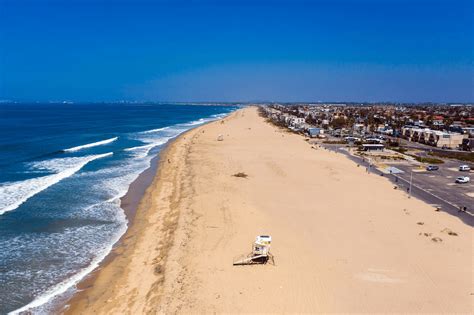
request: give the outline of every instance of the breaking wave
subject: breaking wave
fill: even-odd
[[[84,149],[93,147],[107,144],[111,143],[117,140],[118,138],[119,137],[115,137],[113,138],[112,138],[96,142],[83,145],[70,148],[62,150],[64,151],[62,152],[73,152],[78,151]]]
[[[114,153],[110,152],[110,153],[80,157],[60,158],[46,161],[36,162],[31,164],[32,168],[50,172],[54,172],[54,174],[39,177],[16,182],[5,183],[0,185],[0,216],[6,212],[14,210],[27,200],[42,191],[64,179],[71,176],[77,172],[88,163],[94,160],[112,155]]]
[[[153,133],[158,132],[169,129],[171,127],[169,126],[165,127],[159,128],[148,130],[141,132],[142,134]]]
[[[142,158],[146,157],[153,148],[163,144],[166,143],[167,140],[163,140],[163,141],[156,142],[140,146],[128,148],[124,149],[124,151],[131,152],[135,157]]]

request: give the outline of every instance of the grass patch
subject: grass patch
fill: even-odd
[[[443,164],[444,162],[443,160],[435,158],[429,157],[421,157],[416,155],[408,154],[406,154],[414,158],[416,161],[424,163],[433,164]]]
[[[438,151],[434,151],[429,153],[429,155],[437,157],[447,158],[461,160],[459,161],[473,162],[474,164],[474,152],[465,153],[455,152],[444,151],[442,152]]]
[[[417,155],[405,153],[408,151],[406,148],[400,147],[398,148],[389,148],[392,150],[399,153],[407,155],[413,157],[416,161],[424,163],[433,164],[442,164],[445,162],[442,160],[437,158],[431,157],[421,157]],[[431,155],[431,153],[428,154]]]
[[[380,158],[384,160],[384,159],[389,160],[404,160],[404,158],[400,156],[380,156]]]
[[[332,140],[326,140],[321,143],[326,144],[347,144],[347,142],[342,140],[330,141]]]
[[[405,154],[403,153],[407,152],[407,149],[406,149],[402,147],[397,147],[399,148],[394,147],[390,147],[390,149],[399,153]]]
[[[365,157],[377,159],[386,160],[396,160],[394,161],[400,160],[404,160],[404,158],[400,156],[390,155],[386,155],[366,154],[364,150],[362,153],[358,154],[359,155]]]

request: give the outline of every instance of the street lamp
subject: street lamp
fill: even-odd
[[[409,198],[411,198],[412,192],[412,187],[413,173],[413,169],[411,169],[410,183],[409,188]]]

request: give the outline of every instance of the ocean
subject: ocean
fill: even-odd
[[[238,107],[232,106],[178,105],[168,104],[36,104],[0,104],[0,314],[29,310],[39,313],[48,313],[53,307],[73,294],[75,284],[96,267],[110,251],[126,230],[128,221],[124,211],[120,206],[120,198],[125,195],[130,185],[140,174],[150,167],[152,160],[168,141],[187,130],[226,115]]]

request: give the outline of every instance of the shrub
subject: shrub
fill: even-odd
[[[461,161],[474,162],[474,152],[464,153],[456,152],[442,151],[444,152],[438,151],[434,151],[429,153],[429,155],[438,157],[456,159]]]

